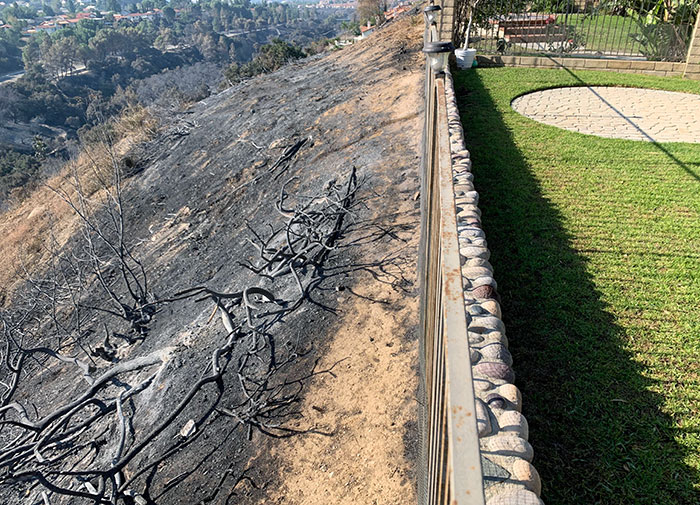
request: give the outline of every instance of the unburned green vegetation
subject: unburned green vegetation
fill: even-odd
[[[535,464],[542,476],[544,501],[550,505],[591,504],[692,504],[700,502],[700,206],[700,144],[660,144],[593,137],[534,122],[511,109],[510,102],[522,93],[549,87],[591,84],[646,87],[700,93],[699,83],[677,79],[559,70],[511,69],[483,69],[456,73],[457,93],[468,146],[472,155],[476,184],[503,305],[503,313],[516,366],[516,381],[524,396],[524,412],[530,424]]]

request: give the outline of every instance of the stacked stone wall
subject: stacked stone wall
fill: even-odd
[[[528,441],[528,423],[521,413],[522,401],[520,392],[514,384],[513,360],[509,351],[497,293],[497,285],[489,259],[490,253],[481,224],[481,214],[478,204],[478,194],[474,188],[470,156],[466,149],[460,115],[457,106],[452,78],[448,72],[446,79],[447,112],[453,170],[453,174],[465,309],[468,315],[468,334],[476,400],[477,425],[480,445],[486,505],[544,505],[539,497],[541,490],[540,477],[532,464],[533,450]]]
[[[440,2],[441,9],[441,13],[438,31],[438,40],[445,41],[452,41],[454,18],[454,0],[441,0]]]
[[[700,80],[700,15],[698,15],[694,32],[694,35],[689,50],[685,69],[684,70],[684,76],[691,79]]]

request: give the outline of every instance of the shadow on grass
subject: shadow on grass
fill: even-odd
[[[684,449],[673,440],[679,430],[671,418],[661,412],[662,397],[649,391],[652,382],[625,349],[625,331],[615,324],[586,269],[586,261],[572,246],[560,213],[542,194],[541,189],[477,72],[456,72],[455,79],[467,143],[472,156],[477,189],[480,193],[483,217],[502,298],[503,312],[517,374],[516,383],[524,394],[524,412],[529,422],[536,466],[542,476],[544,501],[549,505],[700,504],[699,473],[684,463]]]
[[[643,129],[627,116],[625,115],[610,102],[606,100],[574,72],[566,67],[562,66],[561,68],[571,75],[575,79],[578,81],[581,86],[586,86],[604,105],[610,109],[648,140],[653,143],[654,147],[664,154],[672,161],[681,168],[689,175],[700,182],[700,176],[685,163],[680,160],[661,144],[657,142]]]
[[[665,147],[654,139],[651,135],[638,125],[629,117],[623,114],[621,111],[595,91],[592,86],[584,80],[577,74],[569,68],[562,64],[553,57],[544,55],[548,60],[556,65],[556,68],[560,69],[568,73],[576,82],[578,86],[587,87],[605,106],[611,110],[654,145],[654,147],[666,156],[689,175],[700,182],[700,176],[690,167],[698,164],[695,163],[685,163],[679,159]]]

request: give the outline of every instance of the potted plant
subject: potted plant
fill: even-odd
[[[474,59],[476,55],[476,48],[469,48],[469,43],[474,11],[481,0],[476,0],[470,7],[467,27],[464,42],[463,48],[455,50],[455,54],[458,67],[462,69],[467,69],[472,67]]]

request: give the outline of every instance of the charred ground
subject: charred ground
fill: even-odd
[[[120,473],[109,500],[121,503],[376,503],[406,501],[413,495],[412,458],[415,445],[416,323],[415,264],[418,234],[418,156],[421,70],[419,26],[407,19],[383,29],[373,38],[340,52],[283,68],[274,74],[250,80],[197,104],[129,163],[133,174],[124,181],[122,194],[131,250],[146,269],[154,312],[143,332],[121,340],[128,330],[123,321],[108,329],[111,358],[89,357],[75,345],[61,353],[94,362],[93,378],[134,360],[157,357],[153,364],[141,366],[105,383],[97,395],[103,403],[76,415],[62,430],[110,406],[113,410],[67,443],[69,450],[84,444],[60,464],[78,474],[51,476],[52,463],[39,461],[35,452],[27,456],[36,472],[13,480],[13,460],[0,453],[0,495],[5,503],[92,503],[90,498],[64,495],[41,482],[42,478],[82,493],[100,492],[99,472],[107,476],[120,440],[125,440],[121,457],[139,448]],[[32,422],[44,418],[89,388],[77,367],[45,356],[28,370],[12,400],[25,405]],[[309,217],[322,228],[322,247],[313,250],[314,260],[293,262],[287,272],[270,280],[241,264],[265,264],[256,246],[291,220]],[[228,368],[192,393],[202,377],[213,377],[212,354],[218,348]],[[218,300],[230,315],[234,331],[227,330],[219,317],[209,320]],[[105,333],[91,332],[82,342],[87,350],[105,346]],[[198,287],[200,296],[173,300],[178,292]],[[271,251],[285,245],[283,232],[269,244]],[[114,400],[129,391],[119,417]],[[6,453],[12,426],[0,434]],[[250,288],[263,288],[275,299],[273,304],[261,293]],[[254,405],[268,410],[245,417]],[[47,447],[47,453],[58,454],[67,447]],[[87,323],[100,327],[97,311]],[[231,294],[231,298],[218,298],[211,293]],[[19,420],[7,409],[5,419]]]

